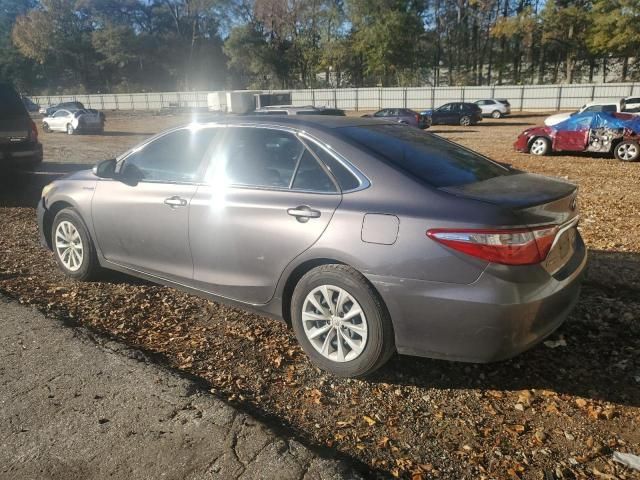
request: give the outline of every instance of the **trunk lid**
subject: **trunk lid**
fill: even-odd
[[[514,227],[523,226],[531,227],[553,225],[558,226],[558,232],[552,247],[543,265],[552,274],[558,272],[572,257],[577,247],[578,239],[577,226],[578,222],[577,185],[536,174],[516,173],[518,174],[495,177],[484,181],[441,189],[460,197],[468,198],[508,208],[516,214],[518,221]]]

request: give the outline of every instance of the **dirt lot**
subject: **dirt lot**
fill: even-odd
[[[581,187],[582,232],[590,250],[590,266],[581,301],[565,325],[550,339],[561,344],[555,348],[542,345],[510,361],[488,365],[469,365],[397,356],[371,380],[339,380],[310,366],[291,333],[281,323],[209,302],[177,291],[118,276],[86,285],[65,280],[56,268],[52,255],[39,249],[32,201],[37,188],[50,177],[45,173],[28,178],[23,175],[4,176],[0,207],[0,290],[47,313],[61,315],[160,356],[171,365],[205,379],[216,393],[261,417],[288,427],[310,443],[334,447],[369,466],[371,476],[460,479],[499,478],[551,479],[570,478],[630,479],[640,475],[611,461],[612,451],[640,453],[640,164],[624,164],[608,158],[560,155],[540,158],[512,152],[516,134],[528,126],[541,123],[544,116],[520,115],[504,120],[488,120],[472,127],[433,127],[433,131],[523,170],[567,178]],[[188,116],[110,115],[105,137],[42,134],[46,162],[42,172],[62,170],[120,153],[147,136],[169,126],[185,122]],[[68,162],[68,168],[48,162]]]

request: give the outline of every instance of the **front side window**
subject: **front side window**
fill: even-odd
[[[58,110],[53,116],[56,118],[69,116],[70,114],[71,113],[64,110]]]
[[[229,184],[263,187],[289,188],[295,170],[304,148],[301,142],[291,133],[273,129],[257,128],[227,127],[224,142],[215,159],[214,171],[223,168],[226,179]]]
[[[445,104],[437,109],[437,111],[446,112],[450,111],[452,107],[452,104]]]
[[[213,128],[208,128],[197,130],[186,128],[168,133],[149,143],[140,150],[129,155],[124,161],[121,173],[125,176],[131,176],[145,181],[166,182],[192,182],[197,180],[199,168],[203,157],[219,129]]]

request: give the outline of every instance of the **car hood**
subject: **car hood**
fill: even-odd
[[[545,125],[550,126],[552,126],[564,121],[570,118],[572,114],[573,113],[560,113],[558,114],[552,115],[548,117],[544,120]]]

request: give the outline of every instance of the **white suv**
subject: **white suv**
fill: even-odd
[[[493,118],[500,118],[510,114],[510,103],[505,99],[482,99],[475,102],[475,104],[481,108],[483,116],[490,116]]]

